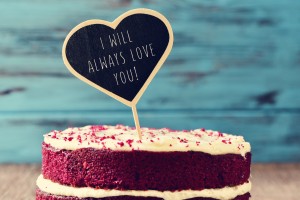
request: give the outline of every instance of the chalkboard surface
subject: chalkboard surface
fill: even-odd
[[[146,9],[136,9],[128,12],[122,15],[112,23],[100,20],[91,20],[81,23],[70,32],[65,41],[63,48],[63,54],[64,62],[72,73],[80,79],[94,87],[130,106],[136,104],[142,94],[165,60],[171,49],[173,41],[173,35],[170,24],[162,15],[154,11]]]

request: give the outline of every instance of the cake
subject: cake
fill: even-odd
[[[63,131],[53,131],[44,135],[44,141],[42,145],[42,173],[37,180],[36,200],[145,200],[181,200],[185,199],[196,200],[248,200],[250,196],[251,183],[249,180],[251,159],[250,144],[241,136],[236,136],[215,131],[202,129],[177,131],[165,128],[161,129],[141,128],[142,139],[139,139],[135,128],[119,125],[114,126],[98,125],[78,128],[69,128]]]

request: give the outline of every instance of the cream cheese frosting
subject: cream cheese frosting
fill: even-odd
[[[142,133],[142,137],[141,141],[138,137],[137,131],[133,128],[121,125],[114,126],[102,125],[104,126],[97,125],[95,126],[87,126],[79,128],[69,128],[63,131],[56,131],[56,130],[44,135],[44,142],[57,149],[74,150],[82,148],[87,148],[106,149],[124,151],[140,150],[160,152],[187,151],[195,151],[207,153],[214,155],[233,154],[238,154],[245,156],[246,153],[251,151],[250,144],[244,140],[243,136],[236,136],[211,130],[199,129],[189,131],[185,130],[181,131],[176,131],[165,128],[159,129],[145,128],[141,128]]]
[[[191,190],[171,191],[164,191],[148,190],[144,191],[132,190],[111,190],[97,189],[86,187],[76,188],[68,186],[55,183],[47,179],[44,179],[42,175],[40,175],[37,180],[37,185],[41,191],[55,195],[64,196],[72,196],[80,198],[86,198],[90,197],[95,198],[100,198],[116,196],[132,196],[155,197],[162,198],[165,200],[180,200],[198,197],[206,197],[224,200],[229,200],[234,198],[237,196],[245,194],[251,190],[251,182],[244,183],[244,184],[232,187],[227,187],[216,189]]]

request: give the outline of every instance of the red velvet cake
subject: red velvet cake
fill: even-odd
[[[188,131],[175,131],[168,129],[158,129],[142,128],[142,139],[138,140],[136,129],[120,125],[115,126],[88,126],[80,128],[70,128],[63,131],[53,131],[45,135],[42,147],[42,172],[37,181],[36,200],[140,200],[148,199],[153,200],[182,200],[186,199],[195,200],[249,200],[251,184],[249,180],[251,159],[250,144],[241,137],[209,130],[199,129]]]

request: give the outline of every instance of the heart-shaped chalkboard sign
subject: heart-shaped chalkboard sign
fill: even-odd
[[[173,44],[173,34],[172,29],[167,19],[162,15],[155,11],[147,9],[135,9],[129,11],[118,17],[115,21],[111,22],[100,20],[89,20],[82,23],[75,27],[67,36],[64,42],[62,54],[64,62],[68,69],[78,78],[101,91],[129,106],[136,105],[141,96],[164,62],[169,54]]]

